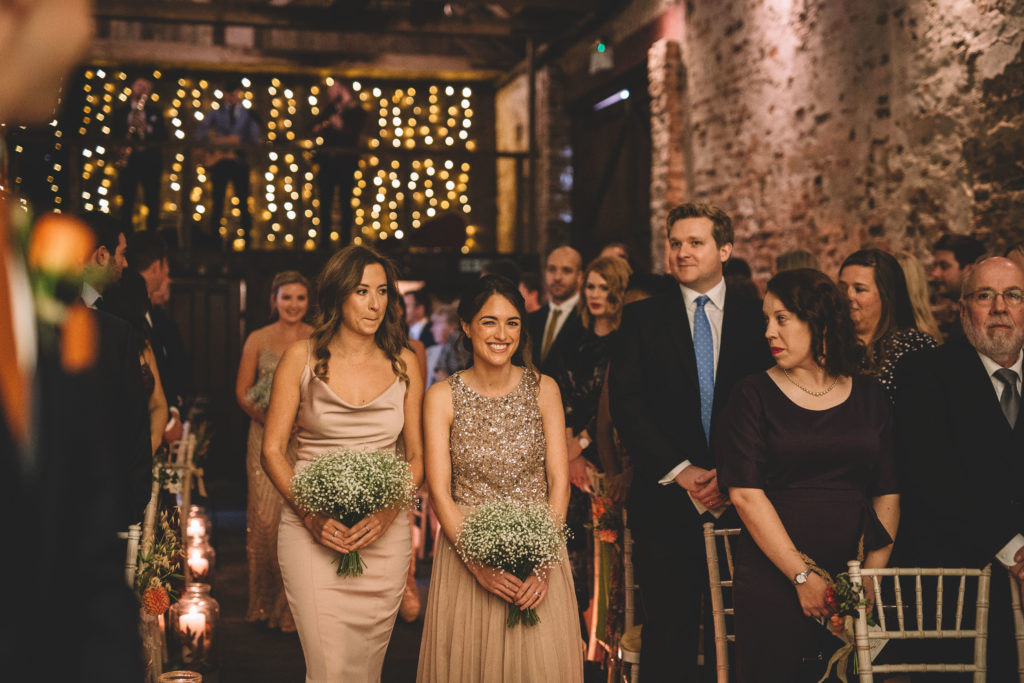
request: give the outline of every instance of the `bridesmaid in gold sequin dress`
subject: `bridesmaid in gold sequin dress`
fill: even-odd
[[[334,449],[394,449],[407,458],[416,487],[422,482],[422,375],[414,353],[408,348],[398,309],[397,275],[392,263],[367,247],[352,245],[333,254],[317,281],[318,318],[309,342],[297,342],[287,350],[277,370],[267,419],[262,464],[288,505],[283,509],[278,539],[278,553],[286,594],[295,620],[306,663],[306,683],[371,683],[380,680],[384,658],[406,581],[411,555],[411,534],[406,511],[381,510],[348,527],[337,520],[297,509],[291,494],[292,474],[323,454]],[[337,553],[358,550],[366,565],[361,576],[337,576]],[[285,451],[294,425],[296,429],[296,465],[290,465]]]
[[[418,683],[574,683],[583,681],[582,644],[572,577],[565,549],[560,563],[540,576],[532,575],[524,581],[485,566],[464,563],[452,545],[465,515],[477,506],[497,500],[547,503],[556,522],[563,523],[570,495],[564,420],[558,387],[550,377],[540,375],[524,357],[530,347],[525,326],[525,304],[515,284],[499,275],[481,278],[461,302],[458,313],[473,352],[473,367],[431,387],[425,401],[426,466],[432,501],[443,529],[436,546],[417,676]],[[538,610],[539,625],[506,627],[508,603]]]
[[[236,401],[251,418],[246,454],[246,467],[248,482],[246,529],[246,543],[249,571],[249,604],[246,619],[251,622],[263,621],[270,627],[290,632],[295,630],[295,625],[285,597],[277,555],[277,539],[283,499],[263,470],[260,460],[266,416],[265,409],[254,404],[247,395],[251,387],[268,375],[273,375],[284,351],[295,341],[308,339],[313,327],[303,322],[308,311],[310,283],[306,277],[296,271],[283,271],[274,277],[271,287],[271,309],[274,322],[253,332],[244,345],[236,383]],[[290,441],[286,454],[290,462],[295,462],[294,442]]]

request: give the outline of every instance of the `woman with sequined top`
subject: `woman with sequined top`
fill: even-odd
[[[875,377],[884,387],[892,400],[895,395],[894,372],[899,359],[908,352],[937,346],[935,339],[917,328],[904,274],[896,258],[880,249],[863,249],[848,256],[840,268],[838,287],[846,292],[851,304],[851,316],[864,351],[860,371]]]
[[[417,677],[419,683],[582,681],[582,645],[572,578],[564,549],[561,562],[546,571],[521,580],[498,569],[462,561],[454,546],[465,514],[486,503],[509,500],[525,504],[546,503],[555,522],[563,523],[570,495],[564,420],[558,387],[552,378],[540,375],[531,363],[524,301],[514,282],[497,274],[480,278],[462,298],[458,310],[467,348],[473,352],[473,366],[429,388],[424,403],[425,463],[432,502],[444,533],[437,539]],[[541,620],[537,625],[506,627],[508,604],[535,609]]]

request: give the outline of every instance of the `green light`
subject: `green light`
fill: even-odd
[[[606,51],[606,44],[600,41],[597,44],[597,52],[602,53]]]

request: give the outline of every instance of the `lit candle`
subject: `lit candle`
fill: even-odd
[[[200,550],[191,550],[188,562],[193,577],[200,578],[205,577],[209,568],[209,561],[203,557]]]
[[[181,615],[179,619],[179,627],[188,637],[191,643],[198,646],[201,642],[205,634],[206,618],[204,614],[199,612],[197,607],[192,606],[187,613]]]
[[[197,518],[193,518],[188,521],[187,534],[189,538],[198,537],[204,537],[206,534],[205,526],[201,520]]]

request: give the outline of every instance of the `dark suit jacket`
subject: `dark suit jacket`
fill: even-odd
[[[901,524],[894,551],[896,562],[921,566],[962,566],[981,567],[993,560],[996,553],[1024,528],[1024,415],[1018,418],[1012,431],[1000,408],[996,392],[975,349],[963,338],[940,347],[906,355],[897,367],[895,414],[896,450],[901,477]],[[997,562],[993,574],[993,582],[1005,581]]]
[[[581,319],[577,308],[572,309],[551,345],[547,358],[541,364],[541,350],[543,343],[543,338],[550,307],[547,304],[527,316],[527,327],[529,332],[534,363],[543,374],[553,377],[557,376],[559,371],[562,367],[565,354],[575,351],[578,347],[579,340],[583,330]]]
[[[136,342],[131,326],[119,318],[103,311],[95,311],[100,333],[99,351],[96,368],[103,395],[100,402],[101,416],[111,437],[111,445],[115,459],[115,472],[119,482],[117,506],[119,526],[126,530],[131,523],[141,522],[144,509],[149,499],[152,463],[148,399],[144,391]]]
[[[183,408],[184,402],[190,391],[191,367],[179,328],[173,319],[160,306],[152,306],[150,312],[152,323],[152,345],[168,407]],[[182,419],[188,419],[182,412]]]
[[[699,517],[684,490],[676,484],[663,486],[657,482],[685,459],[708,470],[715,467],[714,455],[706,440],[700,418],[700,397],[695,353],[684,301],[678,285],[662,295],[628,305],[625,309],[611,365],[609,384],[612,418],[634,466],[634,476],[629,498],[631,524],[641,533],[644,526],[696,523]],[[767,369],[772,363],[764,332],[763,316],[758,303],[738,296],[727,289],[712,414],[712,435],[732,388],[741,378]]]

